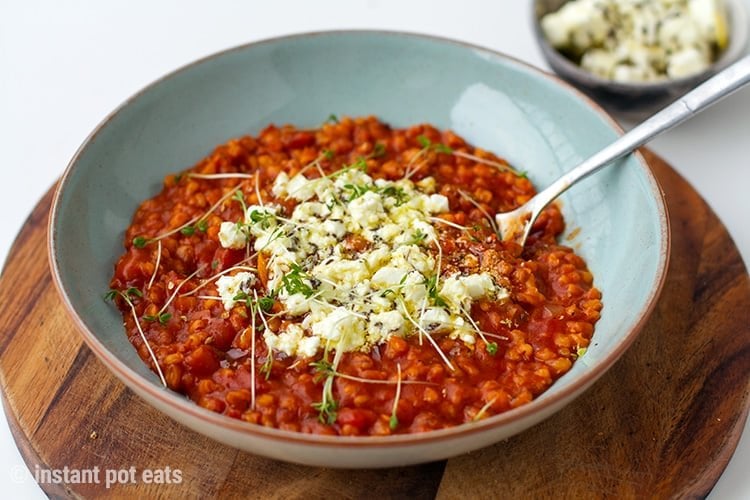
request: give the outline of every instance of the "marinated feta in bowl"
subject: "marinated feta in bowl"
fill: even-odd
[[[623,83],[649,83],[689,77],[707,71],[727,46],[729,41],[726,11],[723,0],[574,0],[565,4],[558,10],[541,18],[541,29],[552,46],[579,64],[585,70],[601,78]]]

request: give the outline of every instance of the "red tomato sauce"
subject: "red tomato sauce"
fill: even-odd
[[[459,425],[497,414],[531,401],[568,370],[589,343],[603,304],[584,261],[569,248],[556,243],[565,226],[558,208],[552,205],[538,218],[525,249],[499,240],[487,215],[511,209],[528,200],[536,192],[528,179],[495,155],[472,146],[453,133],[424,124],[396,130],[370,116],[327,123],[314,130],[269,126],[256,137],[241,137],[220,146],[188,171],[166,177],[161,193],[141,204],[125,234],[125,252],[117,261],[111,284],[131,343],[151,369],[160,372],[169,389],[184,394],[203,408],[254,424],[307,433],[370,436],[420,432]],[[216,296],[215,276],[239,264],[258,269],[257,292],[264,295],[266,257],[262,253],[247,260],[247,251],[222,248],[218,238],[220,223],[240,218],[243,208],[227,195],[241,188],[249,205],[261,200],[278,204],[287,215],[295,208],[294,200],[276,199],[270,189],[280,171],[292,176],[320,157],[324,173],[334,172],[364,157],[368,174],[374,178],[400,179],[416,154],[422,155],[412,179],[416,181],[431,175],[436,181],[436,191],[449,199],[451,212],[440,217],[470,229],[462,230],[444,224],[436,227],[443,253],[442,274],[486,272],[509,289],[511,299],[500,302],[482,299],[472,304],[471,317],[490,336],[471,345],[444,335],[434,338],[454,369],[449,368],[433,346],[418,335],[396,336],[367,352],[346,352],[333,375],[321,366],[322,350],[314,358],[290,357],[281,352],[269,353],[260,331],[264,324],[257,317],[252,331],[252,312],[240,301],[228,312]],[[275,332],[299,318],[285,317],[282,303],[275,301],[269,305],[267,327]],[[324,385],[329,378],[333,397],[326,412],[320,411]],[[187,174],[249,174],[244,178],[202,179]],[[354,236],[346,241],[354,253],[365,245]]]

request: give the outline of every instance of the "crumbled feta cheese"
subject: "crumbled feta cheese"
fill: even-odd
[[[241,292],[248,293],[251,291],[251,287],[255,284],[256,279],[255,275],[249,272],[240,272],[232,276],[226,275],[220,277],[216,282],[216,287],[226,310],[231,310],[235,303],[235,299]]]
[[[374,344],[387,340],[390,335],[396,333],[402,333],[403,329],[405,325],[405,321],[401,313],[395,310],[372,314],[368,319],[368,339],[369,343]]]
[[[448,197],[435,193],[436,183],[432,177],[415,184],[407,179],[392,181],[381,179],[374,180],[361,170],[350,167],[330,176],[311,179],[299,174],[290,178],[285,174],[278,175],[272,190],[275,196],[299,201],[288,218],[276,216],[280,206],[247,207],[244,236],[254,238],[254,249],[265,254],[268,276],[267,289],[283,306],[285,315],[300,318],[299,323],[290,323],[280,332],[265,331],[263,336],[269,348],[290,355],[313,357],[321,346],[338,351],[365,350],[387,340],[392,334],[407,335],[416,333],[415,324],[427,332],[446,331],[469,344],[473,342],[474,329],[466,326],[463,316],[473,300],[495,294],[495,287],[489,275],[454,276],[445,280],[435,274],[439,272],[434,252],[439,239],[431,216],[450,210]],[[226,308],[231,308],[235,296],[255,278],[247,272],[223,278],[216,282]],[[369,244],[355,252],[345,243],[349,234],[363,238]],[[225,239],[229,240],[231,228],[239,225],[230,222],[226,224]],[[435,286],[446,302],[437,302]]]
[[[230,249],[241,249],[245,247],[247,243],[247,236],[240,225],[236,223],[226,221],[221,223],[218,235],[221,246]]]

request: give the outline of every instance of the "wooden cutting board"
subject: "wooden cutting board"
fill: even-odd
[[[725,228],[696,192],[660,158],[644,152],[665,192],[672,226],[672,254],[664,290],[652,318],[629,351],[591,390],[547,421],[507,441],[445,462],[393,469],[351,471],[313,468],[270,460],[232,449],[186,429],[144,403],[112,376],[83,343],[63,307],[52,284],[46,260],[46,226],[51,192],[40,201],[19,235],[0,278],[0,382],[11,429],[29,468],[45,481],[43,470],[99,469],[98,483],[52,484],[49,477],[41,486],[50,496],[79,497],[109,496],[207,498],[211,497],[304,498],[482,498],[642,496],[657,497],[706,496],[722,472],[740,437],[748,411],[750,387],[750,278]],[[162,480],[171,479],[174,484],[146,484],[143,470],[163,471]],[[106,489],[106,473],[126,481]],[[181,483],[174,483],[178,469]]]

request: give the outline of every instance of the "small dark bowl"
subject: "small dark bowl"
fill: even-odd
[[[748,18],[742,0],[726,0],[729,35],[729,45],[721,54],[717,61],[706,71],[689,77],[653,83],[629,84],[611,81],[591,74],[563,55],[548,42],[542,30],[540,20],[546,14],[557,11],[567,0],[533,0],[533,20],[535,36],[543,54],[551,69],[561,77],[587,94],[614,115],[627,120],[640,121],[660,110],[739,58],[745,52],[748,36]]]

